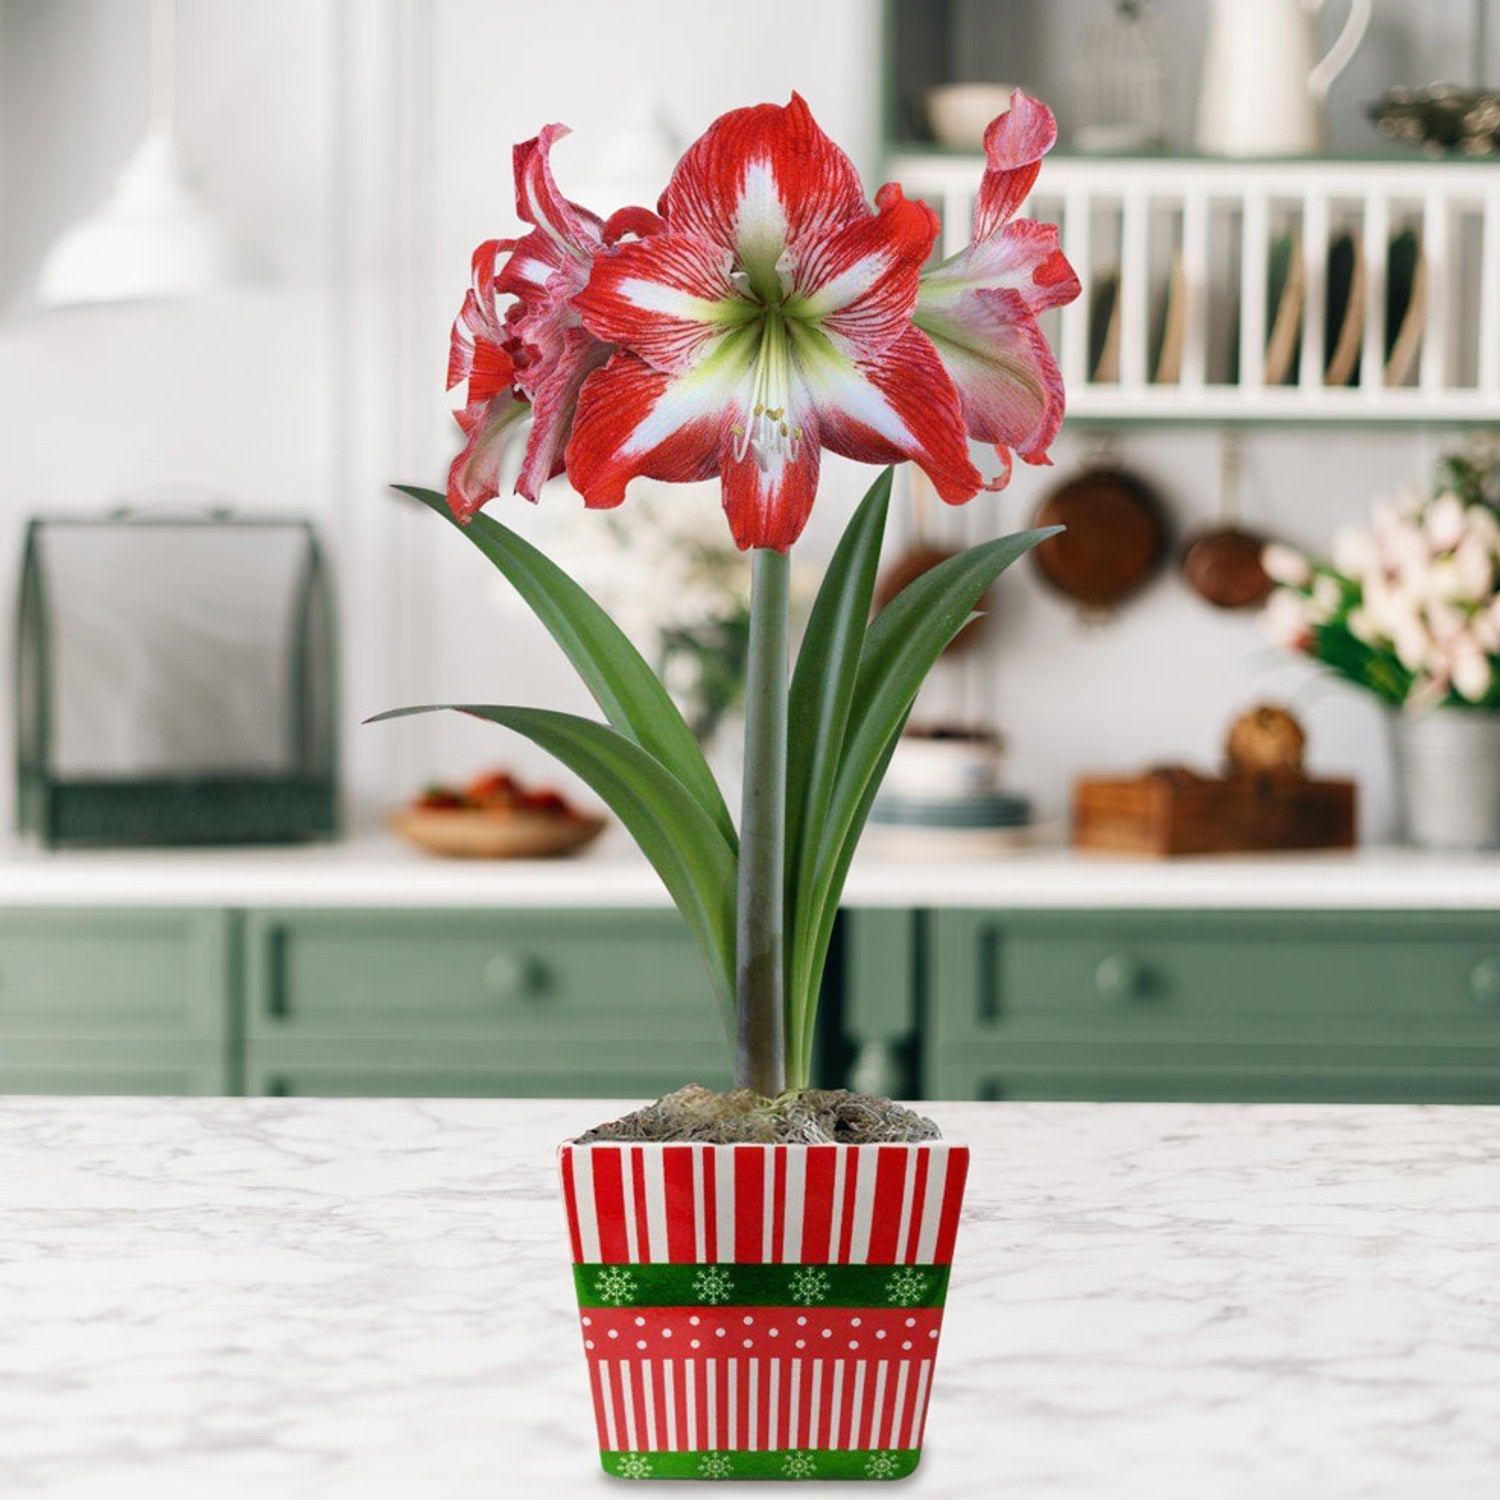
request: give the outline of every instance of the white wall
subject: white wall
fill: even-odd
[[[441,385],[448,325],[466,284],[469,248],[482,237],[513,231],[509,147],[552,119],[575,127],[555,158],[564,185],[581,179],[632,89],[651,94],[686,138],[729,104],[804,91],[824,126],[868,168],[875,157],[875,0],[765,0],[749,9],[678,0],[304,0],[179,0],[182,149],[207,194],[262,270],[259,282],[199,305],[33,314],[25,303],[38,260],[54,235],[102,196],[137,137],[145,112],[146,0],[0,0],[0,372],[0,579],[12,578],[21,518],[40,507],[97,507],[136,487],[187,480],[261,508],[311,510],[335,541],[347,645],[345,713],[353,790],[364,817],[431,773],[462,775],[497,759],[541,770],[541,759],[479,726],[455,721],[357,729],[357,718],[393,703],[451,698],[581,703],[558,655],[532,621],[497,606],[481,561],[430,516],[403,513],[382,488],[390,478],[440,483],[453,438]],[[1176,758],[1212,763],[1226,718],[1263,691],[1285,692],[1288,673],[1261,647],[1251,622],[1215,615],[1168,577],[1106,627],[1084,628],[1023,569],[1007,583],[983,662],[935,687],[935,705],[994,714],[1012,741],[1014,783],[1056,814],[1076,770]],[[1253,433],[1246,448],[1245,519],[1316,545],[1399,475],[1425,467],[1433,441],[1420,433],[1355,431]],[[1384,752],[1368,707],[1342,693],[1301,693],[1318,764],[1358,772],[1371,792],[1372,829],[1387,822]],[[1214,433],[1132,433],[1122,452],[1163,486],[1184,529],[1209,519],[1217,508]],[[956,537],[1021,523],[1053,474],[1021,472],[1009,492],[943,520]],[[850,464],[829,463],[808,550],[819,551],[870,476]],[[1404,27],[1435,49],[1452,16],[1420,31],[1418,0],[1382,6],[1384,49]],[[513,499],[499,513],[544,539],[559,508],[578,504],[560,485],[540,515]],[[1048,11],[1054,47],[1078,22],[1081,0]],[[1343,99],[1338,134],[1355,130],[1358,96]],[[1079,451],[1073,436],[1057,448],[1058,474]]]

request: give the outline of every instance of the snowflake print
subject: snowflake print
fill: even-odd
[[[794,1301],[806,1306],[825,1301],[830,1289],[829,1277],[822,1269],[805,1265],[793,1274],[790,1281],[790,1293]]]
[[[787,1453],[783,1459],[782,1469],[785,1476],[794,1479],[804,1479],[816,1477],[816,1463],[812,1453],[805,1451],[793,1451]]]
[[[866,1461],[865,1472],[870,1479],[891,1479],[898,1474],[900,1465],[895,1453],[888,1451],[873,1452]]]
[[[706,1267],[696,1273],[693,1282],[694,1291],[702,1302],[712,1304],[728,1302],[734,1288],[732,1279],[727,1272],[717,1267]]]
[[[596,1273],[594,1292],[601,1301],[611,1305],[618,1306],[634,1301],[636,1292],[634,1275],[619,1267],[609,1266]]]
[[[645,1479],[651,1476],[652,1466],[648,1457],[640,1453],[625,1453],[620,1456],[618,1471],[619,1477],[630,1479]]]
[[[699,1476],[708,1479],[726,1479],[733,1475],[733,1463],[728,1453],[722,1452],[708,1452],[703,1455],[698,1466]]]
[[[913,1306],[922,1301],[927,1292],[928,1280],[926,1275],[910,1267],[902,1267],[888,1279],[886,1289],[886,1300],[895,1305],[905,1307]]]

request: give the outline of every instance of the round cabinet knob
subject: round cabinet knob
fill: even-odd
[[[523,954],[505,952],[497,954],[488,959],[483,970],[484,985],[491,994],[500,997],[535,998],[545,986],[545,971],[538,960]]]
[[[1474,1000],[1490,1008],[1500,1008],[1500,958],[1487,957],[1476,961],[1469,972],[1469,990]]]
[[[1146,987],[1146,972],[1140,962],[1128,954],[1109,954],[1098,963],[1094,975],[1097,994],[1102,1001],[1111,1004],[1122,1004],[1139,997]]]

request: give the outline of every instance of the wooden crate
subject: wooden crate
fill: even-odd
[[[1073,838],[1076,847],[1157,856],[1353,847],[1355,840],[1356,790],[1352,781],[1312,781],[1300,775],[1248,775],[1209,779],[1173,771],[1152,773],[1128,779],[1082,778],[1075,787]]]

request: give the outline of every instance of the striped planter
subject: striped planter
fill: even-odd
[[[583,1336],[604,1469],[624,1478],[902,1478],[918,1463],[969,1149],[942,1143],[863,1146],[600,1144],[562,1146],[559,1154]]]

